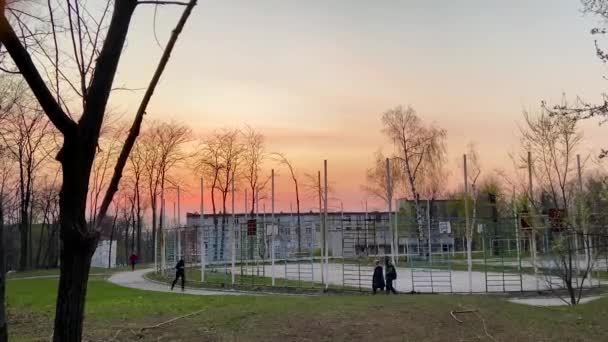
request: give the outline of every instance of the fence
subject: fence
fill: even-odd
[[[511,217],[498,220],[478,219],[473,234],[471,266],[470,273],[466,249],[463,242],[465,224],[462,219],[447,218],[430,220],[421,224],[373,219],[349,221],[337,219],[328,220],[325,230],[321,221],[277,222],[273,220],[240,222],[220,222],[216,225],[170,229],[165,231],[157,249],[156,258],[157,271],[169,275],[174,264],[182,257],[188,266],[188,283],[209,286],[232,287],[265,287],[311,289],[371,290],[373,269],[378,260],[382,265],[387,258],[396,264],[398,275],[396,289],[403,292],[464,293],[548,291],[564,289],[571,285],[589,287],[603,286],[608,272],[608,238],[603,224],[581,231],[540,226],[533,229],[522,229],[521,217]],[[572,261],[564,267],[564,261]]]

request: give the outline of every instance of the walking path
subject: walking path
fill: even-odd
[[[257,294],[225,290],[226,291],[199,289],[187,288],[182,292],[178,284],[173,292],[167,284],[149,280],[144,277],[144,275],[155,270],[150,268],[132,271],[120,272],[114,274],[108,278],[109,282],[119,286],[147,291],[164,292],[172,292],[193,295],[259,295]]]

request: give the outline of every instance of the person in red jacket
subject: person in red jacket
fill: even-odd
[[[130,257],[130,263],[132,267],[132,271],[136,270],[135,269],[135,266],[138,260],[138,256],[137,255],[133,253]]]

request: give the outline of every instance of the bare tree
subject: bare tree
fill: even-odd
[[[296,230],[298,245],[298,252],[301,252],[301,228],[300,205],[300,195],[298,177],[297,173],[292,163],[284,154],[278,153],[273,153],[273,155],[278,162],[289,170],[290,176],[293,182],[295,191],[296,199],[296,211],[297,225]]]
[[[4,218],[5,188],[10,172],[10,164],[8,161],[7,150],[0,145],[0,342],[8,342],[8,331],[5,307],[5,293],[6,259],[6,252],[4,234]],[[10,88],[4,77],[0,76],[0,123],[11,110],[13,101],[10,95],[14,93]]]
[[[124,140],[124,130],[120,128],[122,124],[116,120],[106,120],[103,124],[100,133],[97,155],[93,163],[91,178],[89,188],[90,188],[88,197],[89,209],[89,222],[91,226],[95,226],[98,212],[103,193],[109,185],[112,169],[115,165],[118,156],[122,147],[122,143]]]
[[[424,234],[423,223],[423,214],[420,199],[421,191],[425,184],[432,183],[433,178],[429,179],[428,175],[438,175],[437,170],[441,170],[441,166],[444,162],[446,153],[445,142],[447,132],[432,125],[425,126],[413,108],[408,106],[405,110],[401,105],[385,112],[382,117],[383,129],[384,134],[393,142],[396,152],[395,156],[403,169],[407,192],[414,202],[419,235],[422,240]]]
[[[540,200],[528,195],[531,211],[537,214],[542,214],[553,209],[561,216],[551,217],[546,221],[538,215],[533,215],[532,239],[536,239],[537,227],[542,227],[552,236],[547,259],[537,259],[536,266],[543,268],[546,282],[553,288],[554,277],[559,278],[564,284],[569,295],[569,303],[573,305],[578,303],[583,286],[595,262],[588,229],[588,209],[582,205],[582,199],[577,196],[574,185],[576,152],[582,140],[582,135],[577,126],[577,118],[566,115],[552,115],[544,109],[539,114],[533,115],[524,112],[525,125],[521,128],[523,149],[530,151],[533,158],[531,164],[533,175],[541,194]],[[584,270],[580,269],[579,257],[581,249],[585,254]],[[548,198],[550,203],[545,203],[542,198]],[[582,185],[578,195],[582,196]]]
[[[5,308],[5,287],[6,265],[5,255],[6,253],[4,238],[4,212],[5,192],[5,188],[10,172],[10,168],[9,163],[6,162],[7,156],[6,150],[0,146],[0,342],[8,342],[8,332]],[[0,119],[2,114],[2,108],[0,108]]]
[[[473,236],[477,219],[477,207],[479,191],[477,182],[481,173],[481,166],[478,154],[474,144],[470,142],[468,154],[465,157],[466,168],[467,168],[465,177],[467,177],[467,187],[471,187],[469,192],[469,188],[465,188],[464,198],[465,204],[465,210],[469,211],[468,204],[469,198],[472,199],[471,215],[469,217],[469,213],[470,212],[465,213],[467,220],[465,228],[466,241],[467,245],[467,263],[469,278],[469,291],[472,291],[473,286],[472,271],[472,248]]]
[[[252,217],[255,212],[257,193],[263,180],[261,173],[263,163],[267,156],[265,151],[264,136],[252,128],[248,126],[243,133],[244,137],[244,169],[245,167],[244,177],[248,183],[251,194],[251,209],[250,213]]]
[[[238,176],[237,172],[243,161],[244,146],[240,139],[240,132],[235,129],[231,130],[223,130],[220,136],[221,137],[218,145],[219,151],[218,155],[220,168],[216,188],[220,191],[222,203],[222,217],[221,240],[219,248],[220,259],[223,259],[224,253],[224,243],[226,231],[227,219],[227,201],[233,182],[236,182]]]
[[[524,115],[525,125],[520,129],[523,150],[532,152],[534,158],[532,162],[535,176],[538,184],[548,190],[554,209],[568,210],[571,195],[568,190],[568,186],[574,173],[574,164],[576,151],[582,140],[582,135],[577,127],[577,120],[567,116],[550,116],[544,110],[535,116],[525,112]],[[521,157],[524,161],[527,154]]]
[[[137,239],[136,248],[133,248],[141,259],[142,257],[142,227],[143,215],[145,210],[144,203],[142,200],[141,185],[142,185],[145,169],[145,154],[142,146],[140,142],[137,142],[134,147],[132,152],[129,156],[129,171],[133,194],[132,196],[134,204],[134,215]]]
[[[223,165],[221,163],[220,156],[221,134],[215,131],[211,136],[204,139],[197,150],[201,152],[195,156],[194,165],[194,169],[198,171],[204,178],[210,186],[212,209],[214,228],[214,244],[217,248],[218,240],[218,228],[217,207],[215,193]],[[214,247],[214,260],[218,260],[218,249]]]
[[[389,198],[395,198],[395,195],[398,189],[402,187],[404,179],[403,178],[403,169],[398,163],[390,163],[390,169],[391,187],[387,189],[387,184],[386,157],[381,151],[377,151],[374,155],[374,165],[366,171],[366,184],[361,187],[368,194],[382,201],[387,205],[388,205]]]
[[[608,121],[608,94],[603,93],[601,101],[594,103],[587,101],[578,96],[572,104],[564,99],[561,104],[555,105],[550,105],[543,101],[542,104],[543,108],[548,110],[550,115],[567,116],[574,119],[580,119],[599,118],[601,124]],[[583,13],[594,15],[600,17],[603,24],[606,24],[606,19],[608,19],[608,1],[604,0],[581,0],[583,8]],[[594,39],[596,56],[605,64],[608,63],[608,51],[600,46],[598,39]],[[593,36],[605,36],[608,32],[607,27],[593,27],[590,32]],[[600,158],[608,157],[608,149],[601,149]]]
[[[50,183],[45,175],[42,182],[37,183],[40,189],[37,193],[35,206],[37,206],[40,214],[41,228],[39,235],[38,249],[36,254],[35,261],[36,267],[49,266],[49,261],[47,258],[54,245],[56,245],[54,237],[56,236],[55,228],[58,217],[59,189],[58,184],[59,176],[60,174],[57,169]],[[47,247],[43,255],[43,246]],[[46,234],[46,244],[44,243],[45,239],[45,230]]]
[[[34,182],[37,172],[56,150],[55,142],[53,137],[54,133],[46,116],[37,108],[30,108],[28,103],[30,99],[23,93],[10,112],[0,124],[0,141],[8,150],[18,169],[20,220],[19,228],[20,232],[20,256],[19,269],[24,270],[32,265],[31,217],[33,209]],[[25,91],[24,87],[20,86],[15,89],[16,93]]]
[[[158,236],[161,247],[163,242],[163,228],[164,222],[160,219],[160,227],[157,223],[157,218],[163,213],[157,214],[159,207],[159,198],[164,191],[166,182],[171,171],[181,163],[185,162],[189,156],[184,150],[184,145],[191,140],[191,132],[189,128],[181,124],[174,122],[165,123],[163,122],[153,122],[143,135],[141,143],[144,172],[148,186],[149,196],[152,213],[152,224],[153,246]]]
[[[123,0],[106,2],[106,6],[102,6],[100,17],[95,18],[93,8],[86,8],[86,3],[77,1],[54,5],[48,1],[48,20],[43,21],[50,25],[51,38],[43,41],[25,24],[12,6],[22,2],[8,3],[0,1],[0,43],[10,56],[15,68],[24,78],[49,119],[63,136],[63,145],[56,158],[61,163],[63,179],[60,197],[60,221],[63,244],[53,340],[63,342],[80,341],[82,337],[82,325],[90,261],[97,244],[99,232],[86,223],[86,207],[90,174],[108,101],[133,14],[138,4],[163,4],[152,1]],[[97,216],[104,217],[118,186],[126,160],[138,134],[145,111],[179,34],[197,1],[190,0],[171,37],[139,108],[118,160],[113,176]],[[81,108],[79,121],[75,121],[69,108],[66,104],[66,91],[61,86],[66,85],[67,91],[78,96],[81,101],[71,101]],[[76,76],[72,78],[66,63],[76,67]],[[39,70],[49,70],[49,78],[46,83]],[[15,21],[23,34],[21,38],[14,30]],[[56,16],[56,10],[63,10],[67,15],[63,17]],[[111,11],[111,17],[108,24],[105,18]],[[63,52],[72,50],[68,57]]]

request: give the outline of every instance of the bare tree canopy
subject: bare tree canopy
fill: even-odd
[[[87,198],[89,194],[89,182],[110,95],[114,87],[114,81],[136,7],[140,4],[159,3],[133,0],[106,1],[100,6],[77,0],[65,2],[51,1],[42,3],[1,0],[0,5],[0,60],[3,69],[21,74],[49,120],[63,136],[63,144],[56,157],[61,164],[63,180],[60,195],[60,222],[63,245],[53,340],[63,342],[80,341],[82,337],[82,326],[90,262],[99,237],[96,227],[90,227],[86,219]],[[177,39],[197,1],[191,0],[187,3],[174,3],[187,6],[174,30],[139,107],[115,166],[114,171],[97,215],[103,218],[116,192],[129,154],[139,133],[144,114]]]
[[[570,203],[571,194],[568,188],[574,173],[576,154],[583,137],[577,126],[577,119],[569,116],[553,116],[542,110],[539,114],[524,113],[524,125],[520,128],[522,148],[526,153],[520,157],[527,164],[527,152],[532,152],[534,175],[539,185],[549,194],[554,208],[559,209],[567,209]]]
[[[255,212],[257,193],[265,186],[268,181],[263,179],[262,170],[263,163],[268,157],[265,148],[265,144],[264,137],[261,133],[257,132],[251,127],[247,126],[243,132],[244,140],[244,169],[245,167],[244,177],[248,183],[251,194],[251,216]]]
[[[542,107],[547,110],[550,115],[568,116],[572,118],[579,119],[600,118],[600,124],[605,123],[608,119],[608,94],[603,92],[601,101],[594,103],[579,97],[572,103],[564,99],[561,104],[552,105],[547,103],[546,101],[542,101]],[[608,17],[608,1],[604,0],[581,0],[583,8],[583,13],[594,15],[600,17],[603,24],[607,23]],[[608,63],[608,51],[600,46],[598,39],[594,40],[596,55],[604,64]],[[595,27],[590,30],[592,35],[604,37],[608,32],[607,27]],[[608,156],[608,149],[601,149],[600,158]]]
[[[374,155],[374,166],[366,170],[366,184],[361,187],[366,193],[383,201],[388,205],[389,197],[394,199],[398,189],[403,188],[404,183],[403,167],[397,163],[391,163],[390,166],[391,188],[387,189],[386,156],[381,151],[377,151]],[[389,192],[390,190],[390,196],[387,196]]]
[[[382,117],[383,129],[384,134],[393,142],[396,160],[402,168],[406,193],[410,198],[414,200],[419,233],[422,237],[423,232],[422,225],[422,211],[420,203],[421,195],[426,195],[429,200],[441,189],[440,185],[444,178],[443,166],[445,162],[446,152],[445,140],[447,135],[446,130],[430,125],[425,125],[411,106],[405,108],[398,106],[385,112]]]

